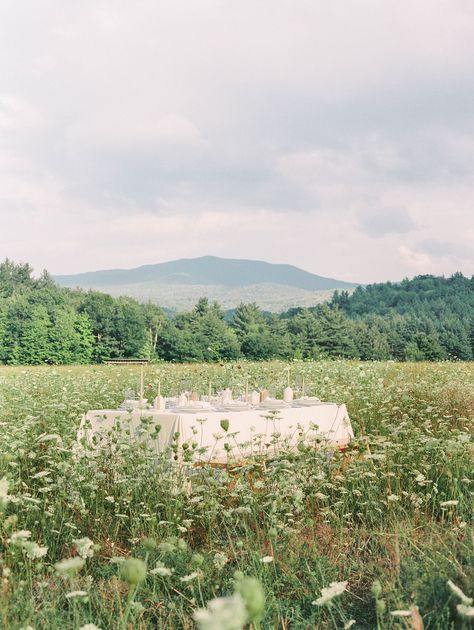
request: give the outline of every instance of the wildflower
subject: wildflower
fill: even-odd
[[[194,614],[194,618],[198,626],[199,630],[240,630],[248,622],[247,611],[244,602],[240,594],[237,593],[231,596],[215,598],[208,603],[206,608],[196,610]]]
[[[440,503],[441,508],[442,507],[447,507],[456,506],[460,503],[459,502],[458,500],[447,500],[449,501],[444,501]]]
[[[261,558],[260,557],[260,562],[266,564],[270,563],[274,561],[273,556],[265,556]]]
[[[200,576],[202,574],[198,571],[195,571],[181,578],[180,577],[180,581],[184,583],[187,583]]]
[[[1,480],[0,478],[0,508],[1,508],[7,504],[9,500],[8,494],[9,484],[8,480],[6,478],[2,478]]]
[[[161,577],[167,577],[171,575],[173,571],[169,568],[165,566],[162,562],[159,562],[154,569],[153,569],[149,572],[153,575],[158,575]]]
[[[246,606],[247,612],[249,619],[252,623],[259,622],[263,616],[265,604],[265,594],[261,584],[255,577],[245,577],[241,576],[236,581],[236,592],[239,593]]]
[[[228,560],[228,558],[225,554],[221,552],[217,552],[214,556],[213,561],[214,566],[219,570],[220,570],[224,567]]]
[[[458,604],[457,607],[458,613],[462,616],[466,618],[474,618],[474,606],[470,606],[463,604]]]
[[[74,539],[73,542],[76,546],[77,552],[81,558],[93,557],[94,553],[94,548],[93,550],[94,542],[87,537],[79,539]]]
[[[450,580],[448,580],[447,585],[453,594],[457,596],[461,601],[464,605],[468,606],[472,605],[473,601],[473,598],[466,596],[462,590],[455,584]]]
[[[45,477],[50,475],[52,473],[49,471],[41,471],[32,476],[32,479],[37,479]]]
[[[31,537],[31,532],[28,530],[18,530],[20,531],[13,532],[9,540],[10,543],[15,544],[20,543],[27,540],[27,539]]]
[[[390,494],[387,498],[388,501],[391,502],[395,502],[399,501],[399,497],[398,496],[394,494]]]
[[[395,617],[410,617],[412,616],[412,612],[409,610],[393,610],[395,611],[391,611],[390,614]]]
[[[332,601],[336,597],[342,594],[346,589],[348,583],[346,580],[341,582],[331,582],[328,588],[321,588],[321,595],[318,599],[313,602],[313,604],[320,606],[326,605]]]
[[[78,590],[76,591],[72,591],[66,594],[66,599],[83,598],[88,597],[88,593],[86,591]]]
[[[28,541],[23,544],[23,549],[26,553],[27,557],[31,559],[39,559],[43,557],[47,554],[48,548],[47,546],[41,547],[37,543],[33,542],[28,542]]]
[[[77,556],[65,559],[58,562],[54,565],[58,574],[63,575],[73,575],[79,571],[84,565],[85,561],[84,559]]]
[[[354,619],[352,619],[345,623],[343,630],[347,630],[353,626],[356,622]]]
[[[80,627],[79,630],[100,630],[102,629],[92,623],[88,623]]]
[[[120,570],[120,575],[122,579],[132,585],[136,585],[142,582],[146,579],[147,569],[145,562],[143,560],[136,558],[129,558],[122,563]]]
[[[159,551],[163,553],[169,553],[174,552],[176,548],[172,541],[162,541],[158,546]]]

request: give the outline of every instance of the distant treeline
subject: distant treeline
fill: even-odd
[[[170,361],[201,361],[234,360],[245,357],[253,360],[338,357],[369,359],[426,360],[452,359],[471,360],[474,353],[474,280],[455,273],[451,278],[423,276],[397,283],[382,283],[356,289],[352,295],[336,292],[330,302],[313,308],[297,308],[279,315],[262,312],[256,304],[242,304],[226,316],[219,305],[202,297],[191,312],[167,316],[163,310],[151,303],[142,304],[131,298],[117,298],[95,291],[72,290],[58,287],[46,272],[36,279],[29,264],[16,264],[6,259],[0,266],[0,362],[11,364],[64,364],[100,362],[107,358],[136,357]]]

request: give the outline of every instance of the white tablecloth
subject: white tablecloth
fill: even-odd
[[[288,407],[277,410],[275,418],[270,418],[270,412],[262,409],[252,409],[238,412],[206,410],[194,413],[148,410],[134,410],[130,412],[118,410],[93,410],[84,415],[77,436],[78,442],[99,448],[117,435],[133,442],[146,440],[157,454],[166,452],[174,443],[181,458],[186,448],[196,462],[226,463],[237,462],[260,455],[272,456],[281,451],[294,450],[302,443],[309,445],[326,445],[332,448],[342,447],[347,444],[353,436],[352,426],[345,405],[322,403],[312,407]],[[221,425],[223,419],[230,423],[226,432]],[[157,424],[160,430],[156,434]]]

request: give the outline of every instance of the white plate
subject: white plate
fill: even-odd
[[[293,403],[299,406],[313,406],[317,405],[321,403],[320,399],[316,397],[304,397],[306,398],[302,398],[294,400]]]
[[[252,409],[253,408],[249,405],[243,404],[245,405],[222,405],[218,407],[218,411],[222,411],[221,410],[225,411],[236,412],[247,411]]]
[[[200,406],[196,407],[187,406],[183,407],[175,407],[170,410],[173,412],[177,412],[184,413],[182,412],[194,413],[198,413],[200,412],[205,413],[210,411],[214,411],[214,409],[210,407],[202,407]]]
[[[272,401],[264,400],[266,401],[262,401],[259,405],[259,408],[264,409],[279,409],[287,407],[287,403],[283,401],[278,400]]]

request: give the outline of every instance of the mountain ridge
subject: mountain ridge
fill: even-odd
[[[75,281],[101,284],[105,281],[109,284],[118,284],[150,281],[159,279],[166,282],[170,277],[175,283],[181,279],[184,284],[220,284],[226,286],[245,286],[249,284],[257,284],[261,282],[270,282],[292,286],[309,290],[323,290],[358,286],[361,283],[352,283],[314,274],[293,265],[246,259],[235,259],[212,256],[203,256],[194,258],[185,258],[159,263],[142,265],[134,268],[123,268],[99,270],[65,275],[56,275],[52,277],[61,285],[66,286]],[[194,280],[192,273],[201,275]],[[239,276],[233,276],[235,272],[240,272]],[[282,274],[277,278],[276,273]]]
[[[101,290],[114,295],[128,295],[140,300],[150,300],[163,306],[180,310],[187,308],[203,296],[220,301],[226,308],[232,308],[242,301],[255,301],[262,307],[283,310],[290,305],[305,306],[316,304],[328,298],[335,289],[353,290],[358,284],[317,275],[292,265],[271,263],[256,260],[223,258],[215,256],[203,256],[196,258],[186,258],[160,263],[144,265],[129,269],[108,269],[69,275],[54,275],[54,280],[62,286]]]

